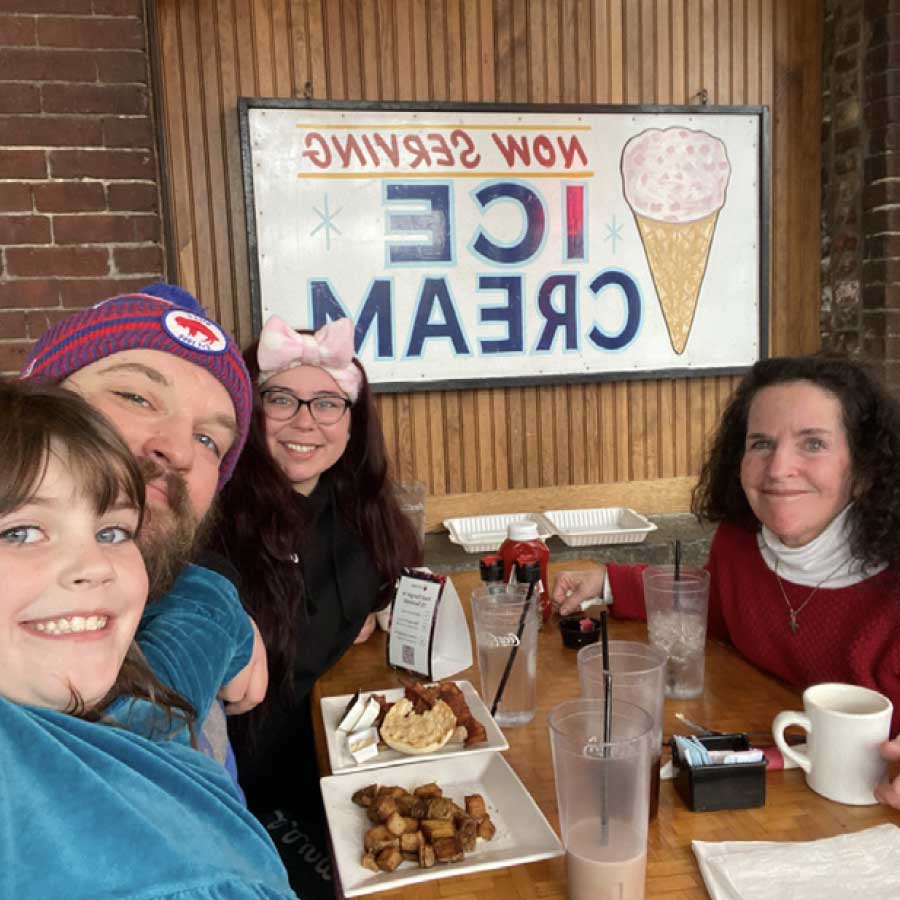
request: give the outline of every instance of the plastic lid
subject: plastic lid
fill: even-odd
[[[529,584],[537,582],[540,578],[540,564],[538,556],[533,551],[529,550],[521,553],[517,556],[515,562],[516,580],[520,583]]]
[[[480,572],[482,581],[487,582],[502,582],[504,579],[504,566],[502,558],[496,555],[491,555],[480,558]]]
[[[510,540],[523,541],[535,539],[539,539],[538,527],[535,521],[528,519],[514,521],[509,523],[507,535]]]

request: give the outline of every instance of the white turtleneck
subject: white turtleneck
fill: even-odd
[[[852,504],[848,504],[815,539],[800,547],[788,547],[767,526],[762,526],[757,539],[761,554],[768,567],[777,574],[786,581],[801,585],[834,589],[856,584],[876,574],[886,568],[886,564],[866,567],[865,563],[853,556],[850,549],[848,515]]]

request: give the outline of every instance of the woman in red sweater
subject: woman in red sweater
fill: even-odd
[[[850,682],[873,688],[888,696],[894,704],[893,733],[900,728],[900,477],[900,407],[858,364],[818,356],[761,360],[746,375],[726,409],[693,495],[692,509],[699,518],[719,523],[706,565],[711,574],[709,634],[729,642],[753,664],[800,689],[822,681]],[[612,612],[622,618],[645,618],[640,566],[610,563],[590,572],[561,572],[551,594],[562,613],[575,611],[583,600],[601,593],[613,600]],[[900,783],[882,793],[885,801],[900,806]],[[900,743],[892,742],[884,751],[900,759]]]

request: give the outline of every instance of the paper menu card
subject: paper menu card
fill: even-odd
[[[391,609],[390,635],[387,644],[388,664],[423,676],[432,681],[447,678],[471,666],[473,661],[469,631],[465,615],[456,590],[450,577],[435,575],[426,570],[406,569],[399,579]]]

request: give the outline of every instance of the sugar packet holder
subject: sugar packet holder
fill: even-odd
[[[398,579],[391,607],[390,631],[387,643],[387,662],[389,666],[432,681],[447,678],[470,667],[473,661],[469,631],[464,611],[457,592],[450,577],[435,574],[426,569],[412,569],[406,568]]]

